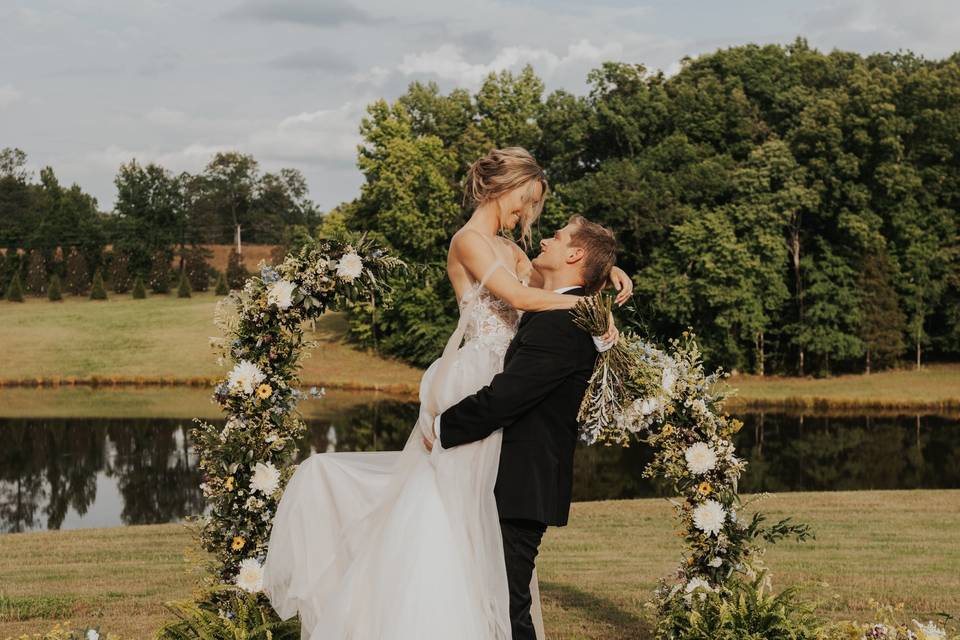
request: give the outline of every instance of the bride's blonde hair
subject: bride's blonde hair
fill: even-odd
[[[532,243],[532,225],[541,213],[548,189],[548,184],[545,173],[530,153],[522,147],[509,147],[501,149],[495,149],[472,163],[468,170],[465,180],[463,206],[467,208],[475,208],[516,188],[526,184],[525,202],[533,198],[534,185],[538,182],[542,185],[542,194],[538,203],[533,206],[532,215],[521,220],[521,242],[525,248]]]

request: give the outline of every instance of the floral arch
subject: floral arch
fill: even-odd
[[[196,519],[200,546],[212,556],[207,576],[211,592],[197,603],[171,607],[182,619],[197,618],[201,611],[229,620],[240,615],[236,608],[255,607],[262,625],[278,624],[261,591],[262,571],[274,515],[285,485],[293,472],[298,440],[306,426],[296,409],[299,399],[321,394],[297,390],[300,356],[311,344],[304,341],[302,324],[346,302],[381,294],[385,277],[405,264],[364,237],[353,241],[322,240],[304,246],[275,267],[266,266],[218,303],[214,319],[224,337],[210,339],[220,352],[219,364],[234,363],[225,378],[215,386],[213,397],[227,417],[222,428],[197,419],[191,435],[199,456],[203,479],[201,489],[210,506],[210,514]],[[682,339],[671,340],[666,350],[659,350],[633,334],[625,334],[618,345],[602,355],[580,410],[581,435],[585,443],[628,446],[636,438],[654,447],[654,458],[643,475],[667,480],[677,495],[672,501],[686,546],[676,573],[662,581],[654,594],[661,634],[670,636],[675,620],[709,595],[724,597],[729,580],[739,575],[753,577],[761,570],[762,543],[792,535],[801,540],[810,534],[806,526],[782,521],[767,527],[760,513],[748,521],[737,517],[743,506],[737,493],[737,480],[746,463],[735,456],[732,437],[742,424],[722,413],[722,372],[705,374],[695,336],[685,331]],[[604,332],[611,301],[589,298],[575,310],[579,325],[596,336]],[[247,593],[246,600],[236,599],[237,587]]]

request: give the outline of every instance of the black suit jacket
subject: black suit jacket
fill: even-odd
[[[502,449],[495,493],[500,517],[534,520],[547,525],[561,526],[567,523],[571,499],[574,451],[578,437],[577,414],[596,361],[597,353],[591,337],[575,325],[569,310],[524,313],[517,333],[506,352],[504,370],[493,378],[490,384],[446,410],[440,418],[440,441],[444,449],[483,439],[498,428],[503,427]],[[583,295],[583,288],[566,292],[573,295]]]

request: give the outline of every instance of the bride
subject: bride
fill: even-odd
[[[277,508],[264,567],[263,589],[281,619],[300,613],[303,640],[430,640],[435,639],[510,640],[509,599],[501,535],[494,494],[502,434],[500,429],[484,440],[446,450],[436,446],[428,453],[421,441],[421,431],[431,430],[434,416],[489,383],[502,368],[505,351],[516,331],[521,312],[572,308],[579,297],[541,290],[542,279],[520,247],[497,233],[521,227],[521,241],[527,245],[547,192],[546,176],[526,149],[514,147],[494,150],[471,165],[466,181],[465,202],[476,207],[468,222],[452,237],[446,268],[459,302],[460,320],[441,357],[426,370],[420,384],[420,418],[401,452],[319,452],[302,461],[291,478]],[[633,283],[618,268],[610,275],[621,303],[629,297]],[[539,640],[544,638],[535,573],[532,613]]]

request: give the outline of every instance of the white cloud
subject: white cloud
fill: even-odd
[[[513,46],[503,48],[487,63],[471,63],[464,58],[461,47],[453,44],[443,44],[435,50],[406,55],[396,69],[405,75],[426,74],[453,81],[472,88],[478,87],[491,72],[519,68],[528,63],[532,64],[540,75],[548,78],[567,65],[584,62],[595,63],[620,57],[624,47],[616,41],[598,47],[585,38],[568,46],[565,54],[556,54],[548,49]]]
[[[0,86],[0,108],[4,108],[13,104],[22,98],[22,93],[11,85],[7,84]]]

